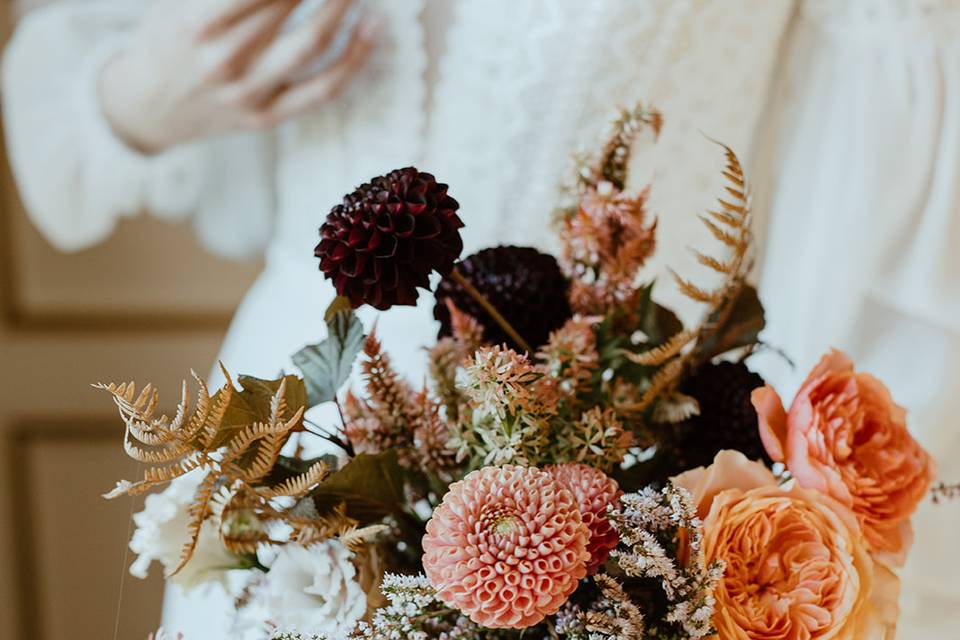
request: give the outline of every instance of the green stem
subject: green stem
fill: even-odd
[[[464,277],[460,271],[455,267],[451,273],[451,277],[469,294],[521,349],[529,354],[534,353],[531,347],[478,289]]]

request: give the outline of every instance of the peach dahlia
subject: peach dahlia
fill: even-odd
[[[442,601],[469,616],[475,623],[491,628],[523,628],[536,624],[559,610],[585,575],[590,555],[587,549],[589,530],[581,517],[576,498],[547,473],[534,468],[507,465],[502,467],[487,467],[473,472],[452,485],[430,520],[423,540],[425,573]]]
[[[591,555],[587,569],[589,574],[593,574],[604,564],[610,553],[618,545],[619,537],[606,516],[608,506],[616,505],[622,493],[619,489],[617,482],[598,469],[579,463],[568,463],[549,466],[543,469],[565,488],[571,492],[576,500],[583,520],[590,532],[588,550]]]

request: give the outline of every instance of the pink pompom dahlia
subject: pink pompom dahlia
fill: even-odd
[[[508,465],[501,467],[488,467],[470,473],[461,481],[453,484],[427,524],[427,533],[423,540],[425,573],[442,601],[469,616],[475,623],[491,628],[524,628],[538,623],[559,610],[586,574],[586,564],[590,557],[587,547],[590,532],[583,522],[575,497],[546,473],[537,469]]]
[[[608,506],[616,504],[622,494],[616,481],[597,469],[581,463],[569,463],[549,466],[543,469],[565,488],[571,492],[576,500],[583,520],[590,532],[588,547],[591,556],[587,567],[588,573],[593,574],[602,566],[619,542],[619,537],[606,517]]]

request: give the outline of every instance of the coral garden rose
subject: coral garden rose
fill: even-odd
[[[787,413],[777,393],[769,386],[753,391],[753,402],[758,412],[761,434],[765,447],[773,460],[783,461],[801,486],[825,493],[851,508],[861,524],[870,548],[891,563],[902,564],[912,539],[909,519],[937,473],[934,462],[907,431],[904,408],[894,403],[887,388],[872,375],[854,372],[853,363],[844,354],[834,351],[823,358],[799,390]]]
[[[470,473],[463,480],[453,484],[427,524],[427,532],[423,539],[423,566],[428,579],[442,601],[469,616],[475,623],[492,628],[522,628],[536,624],[559,610],[584,576],[590,555],[587,549],[589,530],[583,521],[574,495],[545,472],[532,468],[508,465],[501,467],[487,467]]]
[[[576,500],[582,517],[590,532],[588,550],[591,556],[587,568],[589,574],[595,573],[605,562],[619,541],[619,536],[607,518],[608,507],[617,505],[619,499],[622,494],[616,481],[597,469],[578,462],[547,466],[544,470],[565,488],[571,492]]]
[[[790,490],[778,486],[772,474],[760,463],[750,461],[739,452],[722,451],[710,467],[694,469],[677,477],[674,482],[690,491],[704,519],[703,553],[707,562],[724,561],[725,574],[715,590],[716,606],[714,622],[720,640],[890,640],[895,634],[899,585],[896,576],[869,556],[855,517],[849,510],[826,495],[794,485]]]

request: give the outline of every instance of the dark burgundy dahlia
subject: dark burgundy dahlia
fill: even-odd
[[[462,276],[479,291],[533,349],[546,343],[551,332],[561,327],[572,315],[569,300],[569,282],[562,272],[555,258],[528,247],[500,246],[483,250],[462,260],[457,267]],[[484,341],[493,344],[506,344],[517,351],[521,349],[483,309],[478,302],[452,278],[446,276],[437,288],[434,315],[441,324],[440,336],[451,335],[450,313],[445,301],[449,298],[458,309],[475,318],[484,327]]]
[[[464,224],[456,213],[460,205],[447,193],[448,185],[437,182],[433,175],[410,167],[396,170],[362,185],[331,210],[320,230],[321,240],[314,252],[320,260],[320,270],[333,282],[338,294],[349,299],[354,308],[366,303],[382,311],[394,305],[415,305],[419,294],[417,288],[429,289],[429,275],[433,270],[443,275],[449,274],[463,247],[460,231]]]
[[[751,402],[751,392],[765,384],[760,375],[750,371],[744,363],[721,362],[714,364],[710,363],[703,365],[681,385],[681,391],[697,399],[700,405],[700,414],[675,429],[674,453],[677,457],[678,471],[711,464],[717,452],[723,449],[736,449],[751,459],[772,463],[765,451],[760,438],[757,413]]]

